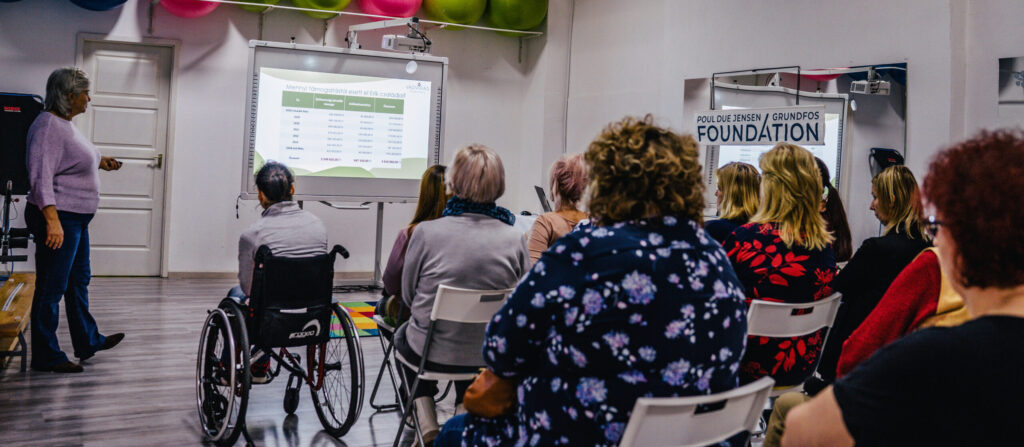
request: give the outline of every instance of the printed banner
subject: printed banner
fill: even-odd
[[[800,106],[776,108],[717,110],[696,113],[696,135],[699,143],[709,145],[770,145],[780,142],[788,142],[800,145],[820,145],[824,143],[825,131],[825,105],[817,106]]]

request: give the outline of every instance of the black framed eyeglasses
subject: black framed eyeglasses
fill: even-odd
[[[925,228],[929,235],[933,238],[937,236],[940,226],[944,224],[933,215],[930,215],[926,220],[925,224]]]

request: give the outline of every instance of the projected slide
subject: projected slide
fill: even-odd
[[[808,145],[804,147],[817,157],[824,161],[828,167],[833,181],[837,180],[836,172],[839,164],[839,144],[841,136],[839,134],[839,114],[825,113],[825,126],[824,145]],[[774,147],[773,145],[753,145],[749,146],[731,145],[719,146],[718,164],[719,168],[731,162],[741,162],[751,164],[760,171],[759,161],[761,155]],[[724,109],[732,109],[737,107],[724,107]]]
[[[427,167],[431,96],[431,82],[280,69],[259,68],[258,99],[254,147],[255,151],[254,173],[269,159],[287,164],[297,175],[308,176],[367,178],[418,179]]]

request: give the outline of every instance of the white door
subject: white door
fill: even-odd
[[[91,263],[93,275],[115,275],[156,276],[160,274],[164,187],[163,159],[166,152],[167,128],[173,53],[171,47],[84,40],[80,64],[90,77],[92,102],[84,115],[75,121],[81,130],[98,148],[102,155],[115,157],[124,163],[119,171],[100,171],[100,198],[99,209],[90,225]]]

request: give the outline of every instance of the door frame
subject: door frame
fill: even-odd
[[[134,36],[107,35],[95,33],[79,32],[77,36],[75,60],[76,66],[82,66],[84,62],[84,47],[86,42],[99,42],[167,47],[171,49],[171,71],[167,118],[167,128],[165,145],[163,191],[161,229],[161,236],[160,277],[167,278],[168,274],[169,220],[171,208],[172,189],[170,188],[174,170],[174,142],[176,114],[176,103],[181,41],[174,39]]]

